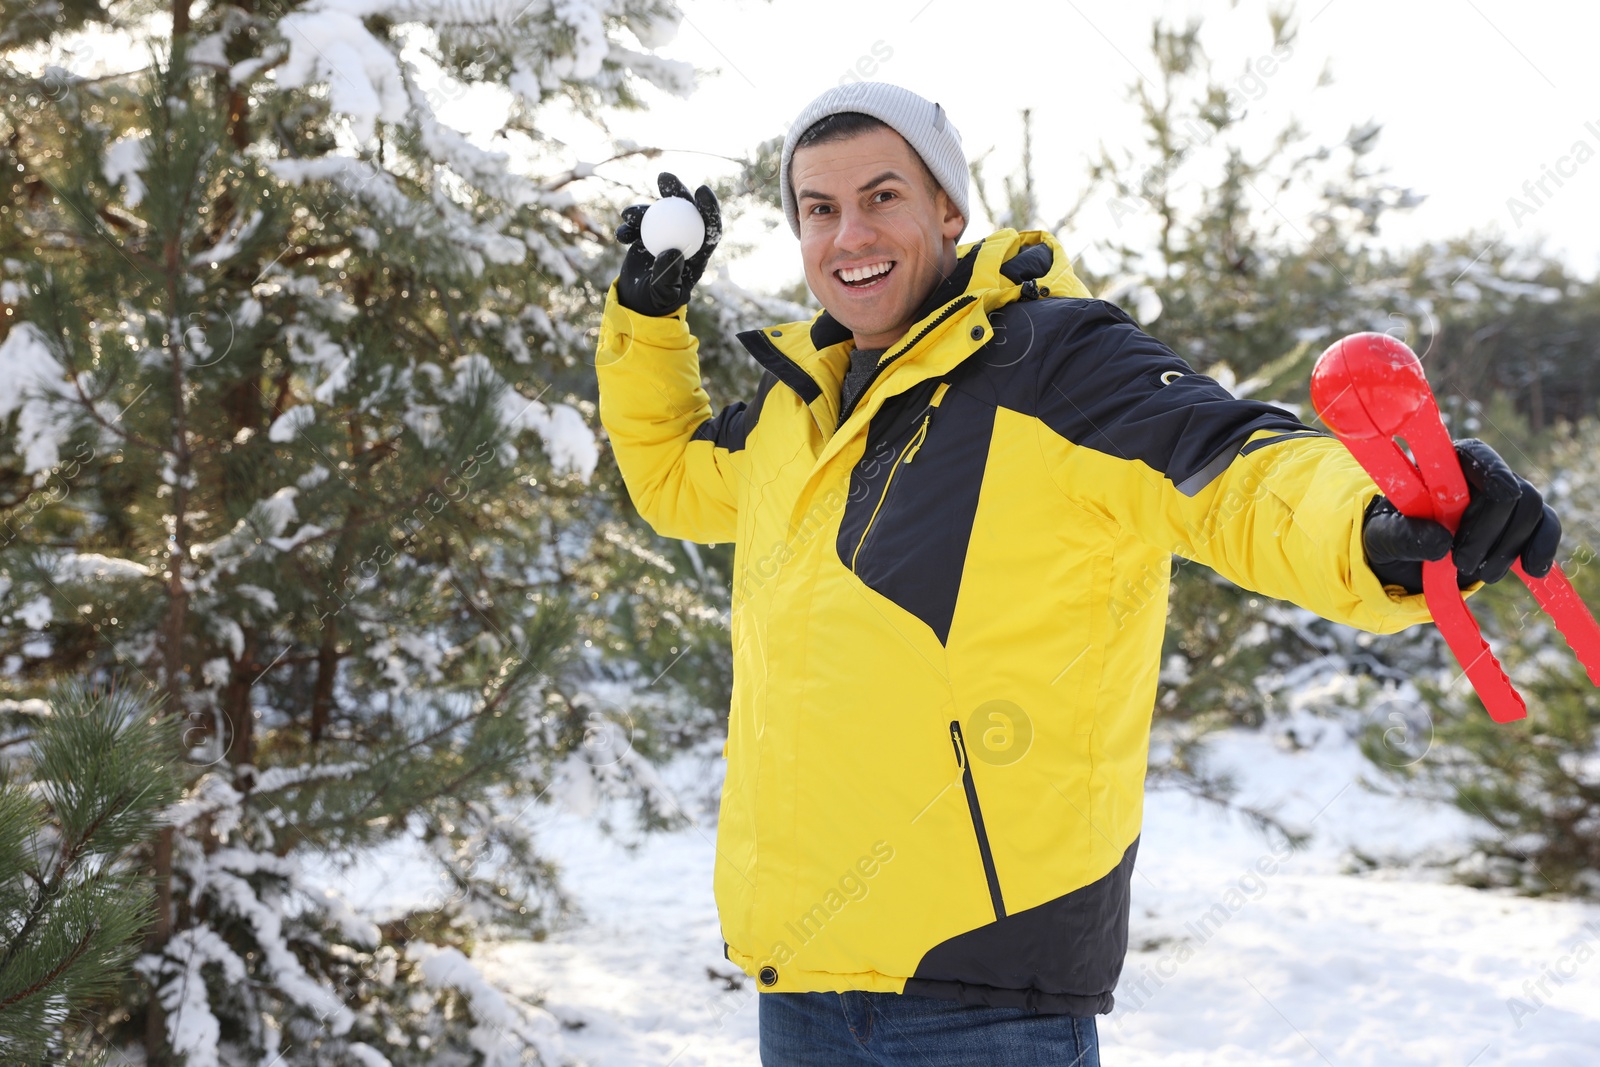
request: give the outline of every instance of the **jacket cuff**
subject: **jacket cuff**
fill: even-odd
[[[692,338],[687,325],[687,302],[666,316],[644,315],[625,307],[618,298],[617,281],[613,280],[608,289],[601,324],[603,348],[616,337],[627,337],[654,348],[673,349],[685,348]]]
[[[1396,584],[1383,585],[1366,560],[1363,535],[1366,515],[1374,500],[1383,494],[1375,488],[1359,502],[1361,519],[1355,525],[1349,550],[1353,587],[1362,599],[1386,625],[1382,632],[1387,633],[1419,623],[1434,621],[1424,593],[1410,594],[1403,586]],[[1460,591],[1464,599],[1469,597],[1488,584],[1480,580]]]

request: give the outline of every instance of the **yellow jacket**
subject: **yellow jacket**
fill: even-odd
[[[714,880],[726,956],[767,991],[886,990],[1082,1015],[1108,1012],[1126,949],[1130,877],[1137,845],[1172,553],[1204,563],[1240,585],[1372,633],[1390,633],[1431,618],[1421,597],[1382,587],[1363,560],[1361,517],[1378,488],[1340,443],[1268,403],[1236,398],[1140,330],[1116,305],[1091,298],[1051,234],[1006,228],[958,247],[959,263],[841,421],[840,393],[853,335],[827,313],[738,335],[764,370],[755,398],[711,411],[684,307],[663,318],[633,314],[608,293],[596,355],[601,419],[633,502],[659,535],[735,546],[731,630],[735,665]]]

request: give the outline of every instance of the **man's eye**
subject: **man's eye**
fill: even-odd
[[[878,195],[885,195],[894,196],[896,195],[893,191],[887,190],[882,190]]]

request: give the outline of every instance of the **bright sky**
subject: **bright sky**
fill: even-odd
[[[780,133],[809,101],[858,67],[869,79],[896,82],[942,104],[960,131],[969,161],[994,148],[985,168],[998,203],[1000,178],[1017,167],[1021,153],[1021,107],[1034,111],[1034,168],[1046,219],[1061,216],[1084,184],[1086,158],[1099,144],[1136,146],[1140,133],[1124,91],[1132,79],[1156,77],[1148,52],[1150,20],[1158,11],[1174,22],[1191,13],[1204,17],[1202,37],[1221,77],[1242,79],[1247,61],[1270,53],[1270,37],[1260,0],[1122,0],[1116,4],[1045,0],[1024,4],[957,0],[686,0],[679,34],[661,52],[707,72],[686,101],[646,88],[652,109],[616,118],[613,135],[677,150],[636,169],[613,164],[604,171],[653,195],[656,170],[672,170],[690,187],[735,168],[707,152],[736,156]],[[1267,77],[1247,84],[1250,127],[1267,136],[1296,115],[1319,137],[1336,142],[1352,124],[1374,119],[1384,126],[1375,155],[1395,181],[1429,195],[1426,203],[1382,235],[1400,244],[1467,233],[1526,246],[1539,237],[1586,277],[1600,269],[1600,68],[1593,51],[1600,34],[1600,5],[1572,0],[1542,3],[1482,0],[1302,0],[1295,52]],[[725,267],[739,284],[766,288],[802,279],[798,244],[780,217],[770,232],[754,219],[733,230],[734,238],[761,240],[756,255]],[[1104,203],[1090,206],[1063,244],[1093,266],[1096,234],[1116,231]],[[570,142],[578,158],[592,162],[607,156],[605,139],[585,134],[581,123],[546,122],[547,129]],[[962,241],[992,232],[973,193],[974,218]],[[1543,177],[1547,194],[1534,203],[1521,187]],[[1506,201],[1515,195],[1530,209],[1515,219]],[[1314,88],[1326,60],[1334,83]]]

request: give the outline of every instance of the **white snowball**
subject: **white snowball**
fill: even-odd
[[[647,250],[658,256],[669,248],[679,248],[687,259],[702,248],[705,236],[704,222],[696,205],[683,197],[669,196],[652,204],[643,217],[640,229],[641,238]]]

